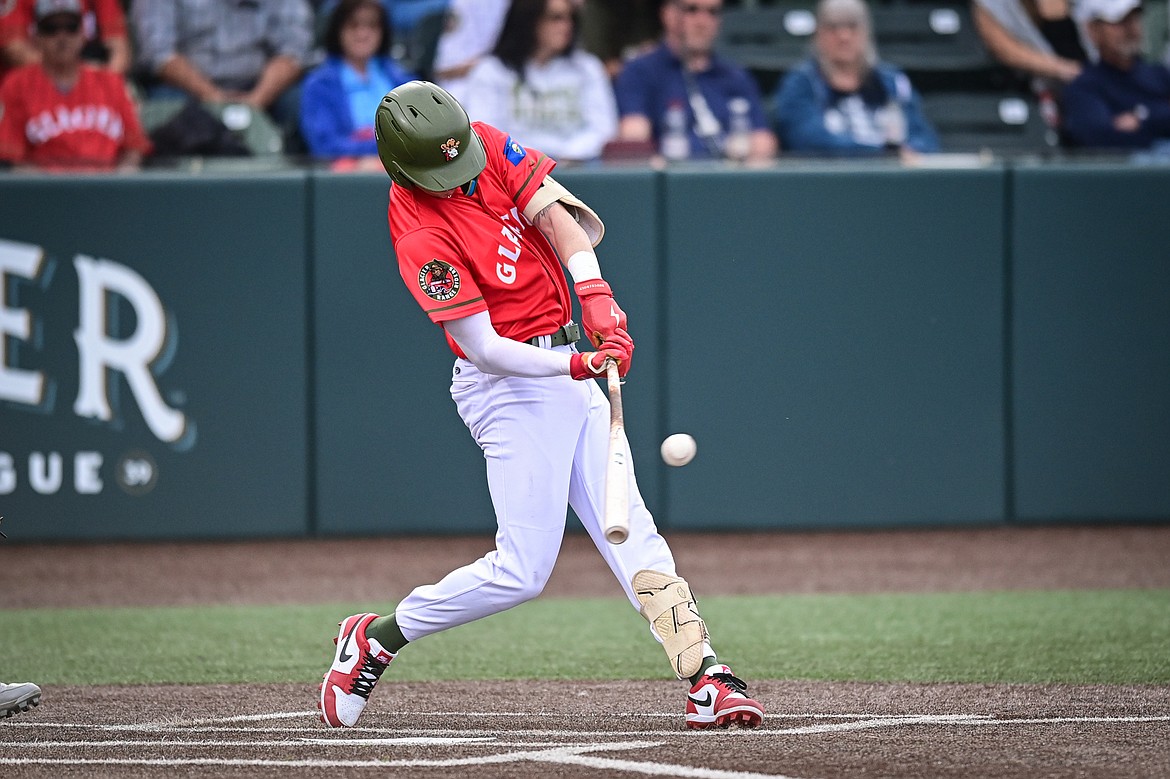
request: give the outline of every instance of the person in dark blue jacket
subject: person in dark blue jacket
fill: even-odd
[[[1141,56],[1143,41],[1141,0],[1082,0],[1078,8],[1090,37],[1098,51],[1099,58],[1066,87],[1064,95],[1063,130],[1066,143],[1071,146],[1105,148],[1147,149],[1170,140],[1170,69],[1163,65],[1145,62]]]
[[[775,98],[776,122],[782,148],[787,152],[840,156],[897,153],[905,158],[923,152],[937,152],[940,147],[936,132],[923,113],[920,99],[904,72],[878,61],[870,14],[864,0],[821,0],[817,7],[817,25],[814,37],[814,55],[784,77]]]
[[[663,0],[660,10],[663,32],[660,47],[627,62],[615,81],[614,87],[620,118],[617,138],[625,143],[648,143],[656,145],[665,159],[734,159],[762,165],[775,157],[777,145],[755,80],[747,70],[714,51],[721,27],[723,0]]]
[[[391,29],[385,9],[379,0],[341,0],[331,16],[324,37],[327,59],[306,77],[302,90],[300,123],[302,135],[313,158],[340,160],[339,169],[354,167],[361,169],[381,170],[373,128],[374,116],[382,97],[393,88],[416,78],[390,57]]]

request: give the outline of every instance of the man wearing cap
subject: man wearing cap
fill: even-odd
[[[136,168],[151,146],[141,127],[135,107],[120,74],[83,63],[81,54],[84,43],[82,0],[36,0],[36,42],[42,61],[13,70],[0,87],[0,160],[11,165],[25,165],[58,170]]]
[[[1087,148],[1111,148],[1144,149],[1170,137],[1170,69],[1160,64],[1148,63],[1142,59],[1143,34],[1141,0],[1082,0],[1078,9],[1091,40],[1098,49],[1098,61],[1085,68],[1079,77],[1069,84],[1064,93],[1063,131],[1069,145]]]
[[[778,142],[769,125],[758,86],[748,71],[714,51],[721,26],[724,0],[664,0],[659,11],[663,29],[662,43],[654,50],[627,62],[613,84],[620,114],[618,140],[636,143],[653,142],[667,159],[694,158],[701,159],[746,157],[751,162],[765,162],[777,156]]]
[[[102,65],[125,76],[129,68],[131,57],[125,15],[121,0],[82,0],[83,26],[87,41],[82,55],[85,59]],[[0,0],[0,82],[7,71],[23,65],[39,61],[40,53],[33,38],[36,16],[36,0]]]

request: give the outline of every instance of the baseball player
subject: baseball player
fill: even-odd
[[[567,503],[572,506],[633,605],[649,620],[652,635],[663,645],[675,675],[691,684],[684,718],[689,728],[756,726],[763,720],[763,707],[746,695],[747,686],[717,659],[687,582],[677,575],[672,555],[639,494],[631,464],[627,466],[630,498],[629,537],[621,546],[606,542],[603,531],[605,469],[609,429],[609,401],[596,382],[612,359],[625,376],[635,345],[626,328],[627,319],[601,275],[594,249],[605,229],[597,215],[551,176],[556,162],[486,123],[470,123],[464,108],[448,93],[430,82],[412,81],[387,93],[376,112],[375,129],[380,157],[391,178],[389,225],[401,276],[417,303],[443,330],[455,358],[450,391],[460,415],[483,452],[498,527],[495,550],[433,584],[416,588],[389,615],[355,614],[341,621],[333,665],[324,675],[319,701],[323,721],[332,727],[355,726],[381,673],[409,641],[506,610],[538,595],[552,572],[564,533]],[[561,260],[573,279],[585,331],[596,351],[577,351],[582,326],[571,322],[571,299]]]
[[[19,713],[27,711],[40,703],[41,695],[41,689],[35,684],[27,682],[23,683],[0,683],[0,718],[7,718]]]
[[[36,41],[43,61],[14,69],[0,85],[0,159],[16,165],[27,164],[53,169],[136,167],[152,146],[143,131],[121,75],[83,63],[80,55],[85,44],[81,0],[36,0]]]

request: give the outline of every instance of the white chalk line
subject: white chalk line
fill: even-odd
[[[574,746],[561,746],[553,749],[504,753],[498,755],[443,759],[387,760],[282,760],[207,758],[163,758],[25,759],[0,758],[0,765],[125,765],[175,767],[184,766],[313,768],[351,768],[356,767],[407,768],[479,766],[490,763],[539,762],[623,771],[650,775],[678,777],[682,779],[795,779],[784,775],[702,768],[691,766],[586,756],[588,752],[652,748],[660,745],[653,742],[626,742],[617,744]]]
[[[399,735],[384,738],[302,737],[294,740],[252,741],[165,739],[10,742],[6,746],[55,747],[182,746],[204,747],[225,746],[296,746],[319,745],[357,746],[471,745],[496,746],[558,746],[564,743],[500,742],[493,736],[476,736],[467,734],[479,732],[462,729],[369,729],[353,728],[344,733],[394,733]],[[870,719],[786,728],[718,731],[717,735],[745,738],[755,735],[772,736],[827,734],[915,725],[975,725],[990,726],[1056,724],[1149,723],[1170,722],[1170,716],[1024,718],[1020,719],[994,719],[984,715],[911,715],[907,716],[876,716]],[[678,730],[664,731],[645,731],[557,730],[524,730],[522,735],[577,740],[586,737],[619,738],[640,738],[705,737],[709,735]],[[267,729],[195,727],[190,732],[214,732],[237,733],[272,732]],[[304,733],[307,729],[282,729],[280,733]],[[154,732],[175,732],[171,727]],[[321,729],[313,728],[310,732],[320,733]]]
[[[492,746],[555,747],[564,746],[563,742],[541,744],[530,742],[501,742],[490,736],[477,737],[408,737],[373,739],[321,739],[305,738],[267,741],[193,740],[157,739],[5,742],[3,746],[13,748],[82,748],[139,746],[164,747],[285,747],[342,746]]]
[[[470,746],[496,748],[555,748],[585,746],[600,746],[593,743],[567,743],[563,741],[500,741],[490,737],[469,737],[465,738],[442,738],[352,739],[302,739],[258,742],[253,740],[248,741],[192,740],[148,740],[66,741],[56,742],[46,741],[6,742],[0,743],[5,748],[51,749],[55,748],[179,747],[211,748],[228,747],[279,747],[284,748],[332,746],[368,747],[437,746]]]
[[[442,745],[518,749],[495,754],[439,759],[288,759],[189,757],[161,758],[63,758],[27,756],[0,759],[0,765],[100,765],[319,768],[380,767],[420,768],[469,766],[490,763],[540,762],[686,779],[795,779],[781,775],[714,769],[655,762],[612,758],[589,754],[593,752],[644,749],[660,746],[660,741],[620,741],[580,744],[581,738],[652,738],[707,737],[683,730],[634,731],[525,730],[522,735],[562,739],[578,743],[499,741],[493,736],[474,735],[485,731],[449,729],[408,728],[404,729],[358,728],[345,730],[345,734],[393,733],[389,738],[305,737],[275,741],[158,740],[50,741],[4,743],[9,748],[121,748],[166,747],[209,748],[236,747],[409,747]],[[820,723],[789,728],[719,731],[715,735],[770,736],[829,734],[868,729],[913,726],[1003,726],[1055,724],[1170,723],[1170,715],[1103,717],[994,718],[988,715],[906,715],[822,714],[818,715],[783,715],[777,719],[820,718]],[[26,721],[6,726],[80,728],[173,734],[177,732],[284,733],[322,733],[321,727],[285,728],[219,727],[209,723],[265,721],[315,716],[316,712],[288,712],[193,720],[186,724],[88,725]],[[522,717],[536,717],[542,714],[526,713]],[[452,711],[446,716],[463,716]]]
[[[155,726],[148,731],[144,725],[99,725],[72,723],[40,723],[27,721],[5,724],[7,728],[30,727],[169,734],[191,733],[274,734],[316,734],[292,740],[239,742],[222,740],[185,741],[180,739],[153,741],[144,739],[17,742],[43,746],[105,746],[158,745],[220,746],[295,745],[394,746],[454,744],[513,745],[497,740],[497,735],[481,735],[489,731],[441,728],[347,728],[335,737],[319,735],[331,732],[320,727],[278,728],[223,727],[200,725],[183,728],[177,725]],[[998,726],[1058,724],[1113,724],[1170,723],[1170,715],[1097,717],[993,718],[988,715],[954,715],[918,714],[914,715],[869,715],[869,719],[853,719],[861,715],[830,715],[850,718],[845,722],[830,722],[786,728],[733,729],[701,732],[682,730],[628,730],[532,729],[513,731],[508,735],[559,739],[579,742],[583,738],[708,738],[712,735],[741,738],[756,736],[812,735],[917,725]],[[519,745],[533,746],[535,742],[523,741]],[[356,738],[360,735],[385,737]]]
[[[33,721],[25,721],[6,723],[9,727],[75,728],[126,731],[143,731],[188,729],[208,731],[269,732],[275,733],[301,731],[301,727],[242,728],[212,727],[218,724],[284,719],[307,719],[318,722],[320,715],[317,709],[293,712],[284,712],[172,721],[125,724],[40,723]],[[683,717],[678,713],[611,713],[586,715],[538,711],[516,712],[479,712],[394,710],[393,715],[411,717],[444,717],[493,718],[502,717],[515,719],[536,718],[543,719],[585,716],[599,718],[667,718],[681,721]],[[946,717],[955,715],[925,713],[898,715],[883,715],[852,713],[829,714],[823,713],[792,713],[788,714],[767,714],[769,720],[871,719],[932,716]],[[346,732],[400,732],[401,729],[363,728],[348,728]],[[608,733],[613,731],[596,731]]]
[[[768,715],[769,719],[844,719],[851,722],[825,723],[787,728],[762,728],[713,731],[719,735],[746,738],[754,736],[794,736],[908,725],[1022,725],[1156,723],[1170,722],[1170,715],[1103,717],[1066,717],[994,718],[989,715],[938,715],[934,713],[918,713],[914,715],[862,715],[855,713],[828,715]],[[210,724],[217,722],[246,722],[250,719],[303,718],[317,719],[316,710],[236,717],[197,719],[188,722],[139,724],[44,723],[31,721],[5,723],[5,728],[32,728],[151,733],[197,732],[254,733],[316,733],[331,732],[316,723],[294,728],[232,728]],[[693,730],[579,730],[534,729],[521,731],[526,735],[555,738],[606,737],[639,738],[702,737],[711,731],[696,736]],[[411,732],[414,738],[436,737],[469,738],[482,731],[446,728],[348,728],[341,732],[359,735],[402,737]],[[544,718],[538,713],[517,713],[516,718]],[[454,710],[444,714],[451,717],[465,716]],[[322,738],[327,742],[344,742],[343,738]]]
[[[319,720],[319,710],[314,710],[283,712],[141,723],[98,726],[76,725],[72,723],[41,723],[39,727],[101,727],[119,730],[140,730],[179,729],[236,722],[265,721],[284,719],[304,719]],[[563,712],[530,711],[516,712],[478,712],[394,710],[394,715],[411,717],[524,718],[561,718],[583,715],[567,714]],[[771,719],[870,719],[886,716],[949,716],[924,714],[908,715],[882,715],[847,713],[839,714],[793,713],[789,714],[767,715]],[[664,713],[608,712],[604,714],[586,715],[609,718],[661,718],[681,720],[682,716],[678,712]],[[250,732],[279,732],[287,728],[256,729]],[[37,723],[22,722],[17,724],[35,727]]]
[[[582,755],[568,750],[555,750],[550,752],[529,757],[528,759],[534,761],[583,766],[591,768],[631,772],[653,775],[676,777],[692,777],[696,779],[796,779],[780,774],[763,774],[752,772],[700,768],[676,764],[652,763]]]

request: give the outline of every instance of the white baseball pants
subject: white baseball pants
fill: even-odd
[[[511,608],[539,595],[549,578],[558,555],[567,519],[566,505],[571,505],[636,610],[641,606],[631,587],[631,576],[644,567],[675,576],[675,563],[665,539],[660,535],[636,485],[631,457],[627,461],[630,501],[630,533],[623,545],[611,545],[603,536],[605,486],[610,403],[596,381],[576,381],[567,376],[546,378],[504,377],[481,373],[471,362],[459,358],[455,365],[450,391],[460,414],[485,455],[489,488],[497,519],[496,549],[480,559],[454,571],[435,584],[417,587],[395,608],[396,621],[404,636],[410,641]],[[555,348],[571,352],[571,345]]]

